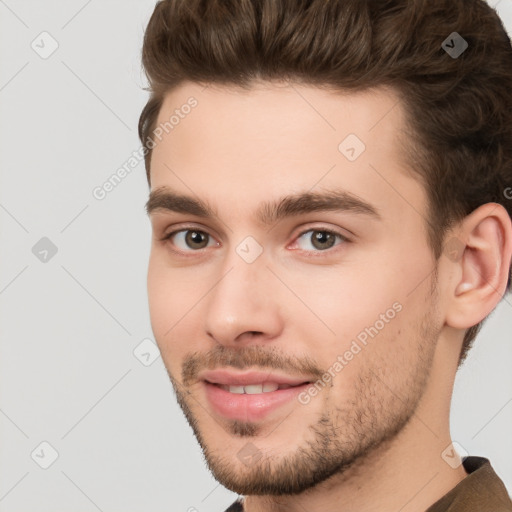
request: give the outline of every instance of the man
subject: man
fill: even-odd
[[[152,327],[178,401],[204,453],[209,468],[220,483],[242,496],[228,511],[354,511],[405,512],[512,511],[512,502],[487,458],[461,455],[450,434],[449,417],[454,378],[483,322],[509,290],[512,249],[512,47],[497,13],[482,0],[163,0],[157,4],[144,36],[143,62],[152,93],[139,121],[139,134],[144,145],[150,196],[147,207],[154,233],[147,280]]]

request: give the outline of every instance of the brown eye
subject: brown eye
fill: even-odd
[[[336,240],[338,239],[342,242],[349,241],[343,235],[329,230],[319,229],[310,229],[300,234],[296,241],[299,248],[306,251],[319,252],[328,250],[337,245]]]
[[[322,250],[323,249],[327,249],[333,246],[335,242],[335,236],[331,233],[324,231],[314,231],[311,237],[311,241],[313,246],[318,249]]]
[[[185,242],[189,247],[199,249],[206,247],[208,243],[208,235],[203,232],[191,230],[186,230]]]
[[[199,250],[216,244],[215,240],[207,233],[199,230],[191,229],[183,229],[178,231],[172,232],[165,236],[163,240],[168,240],[181,251],[186,252],[191,252],[191,250]]]

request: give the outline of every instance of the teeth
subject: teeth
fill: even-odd
[[[257,385],[248,385],[243,387],[244,390],[246,394],[259,394],[263,393],[263,386],[261,383],[260,385],[256,384]]]
[[[291,387],[288,385],[279,385],[276,383],[265,383],[261,384],[242,386],[234,386],[220,385],[221,388],[232,393],[239,394],[258,394],[275,391],[279,389],[285,389],[285,387]]]
[[[220,386],[224,389],[232,393],[239,394],[244,394],[244,387],[242,386]]]

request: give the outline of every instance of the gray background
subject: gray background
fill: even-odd
[[[72,510],[76,512],[113,511],[222,511],[237,496],[219,485],[207,471],[198,445],[176,402],[161,359],[155,353],[147,306],[146,273],[150,242],[150,225],[143,209],[148,190],[142,161],[103,201],[93,198],[92,190],[101,185],[140,148],[136,128],[139,114],[146,100],[145,83],[139,64],[143,32],[154,6],[154,0],[96,0],[40,1],[0,0],[0,155],[1,159],[0,222],[2,231],[0,289],[1,356],[0,361],[0,512]],[[512,325],[512,298],[509,294],[494,312],[456,381],[452,413],[452,437],[472,455],[487,456],[512,494],[512,348],[510,332]],[[496,8],[512,31],[512,0],[501,0]],[[41,442],[49,443],[59,456],[46,470],[39,466],[52,463],[52,449]],[[52,41],[59,43],[56,52],[44,59],[40,55],[51,50]],[[47,237],[58,250],[54,256],[48,243]]]

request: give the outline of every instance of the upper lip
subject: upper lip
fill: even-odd
[[[237,373],[225,370],[213,370],[199,373],[199,379],[215,384],[235,386],[242,386],[260,384],[267,382],[280,384],[286,384],[293,386],[311,382],[306,378],[296,378],[280,374],[258,371],[253,371],[242,373]]]

